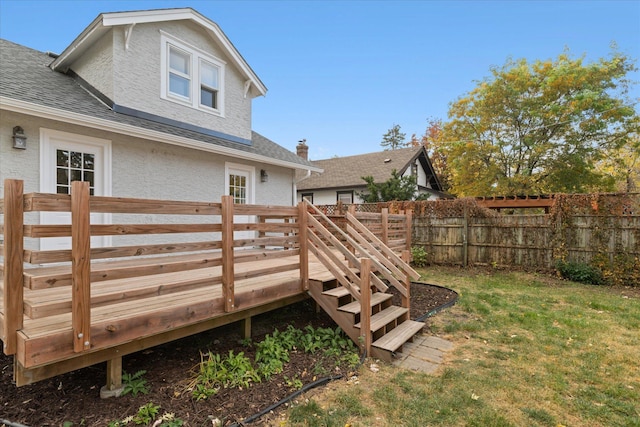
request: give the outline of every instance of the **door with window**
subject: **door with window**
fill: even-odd
[[[227,163],[225,168],[226,170],[226,194],[232,196],[234,204],[251,204],[255,203],[254,182],[255,168],[249,166],[229,163]],[[256,231],[234,231],[234,239],[250,239],[256,237]],[[247,215],[234,215],[234,222],[241,223],[255,223],[255,216]]]
[[[111,194],[110,168],[111,156],[111,141],[86,136],[44,129],[41,132],[41,178],[40,187],[42,192],[62,194],[70,194],[72,181],[88,181],[90,188],[90,194],[107,196]],[[67,212],[42,212],[40,218],[40,224],[71,224],[71,215]],[[42,238],[40,244],[40,250],[70,249],[71,245],[71,237],[62,238]],[[91,238],[91,247],[110,246],[110,238],[105,235]],[[92,224],[106,223],[110,222],[110,215],[103,213],[92,213],[90,220]]]

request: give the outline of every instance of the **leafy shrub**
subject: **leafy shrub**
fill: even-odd
[[[141,377],[147,372],[144,370],[140,370],[133,374],[128,374],[127,372],[123,372],[122,376],[122,380],[124,387],[121,395],[125,395],[130,393],[134,396],[137,396],[137,393],[148,394],[149,390],[146,380]]]
[[[257,351],[254,363],[242,353],[235,354],[231,350],[227,356],[223,356],[209,352],[206,356],[202,355],[198,373],[190,386],[193,397],[197,400],[203,400],[217,393],[221,388],[234,387],[248,388],[252,383],[259,382],[263,379],[269,379],[274,375],[282,372],[286,363],[290,360],[289,353],[293,351],[300,350],[311,354],[322,349],[324,356],[331,357],[339,363],[346,363],[350,366],[355,366],[359,362],[358,349],[352,341],[344,335],[341,329],[321,328],[315,329],[311,326],[307,326],[304,330],[299,330],[290,325],[283,331],[276,330],[270,335],[266,335],[263,341],[254,344]],[[302,386],[299,379],[295,378],[286,380],[287,384],[298,389]]]
[[[596,285],[606,284],[601,270],[598,268],[589,264],[581,262],[571,262],[559,261],[557,264],[557,269],[563,278],[577,282]]]
[[[412,264],[417,267],[423,267],[427,265],[427,260],[428,254],[424,248],[420,246],[412,246],[411,249],[412,260]]]

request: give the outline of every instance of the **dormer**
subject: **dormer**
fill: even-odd
[[[74,75],[80,83],[117,112],[179,126],[224,138],[234,142],[251,144],[251,102],[254,97],[265,95],[267,89],[219,27],[212,21],[190,8],[100,14],[50,66],[53,70]]]

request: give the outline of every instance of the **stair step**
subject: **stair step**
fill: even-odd
[[[374,332],[378,330],[408,312],[408,309],[400,307],[394,306],[390,306],[372,316],[371,317],[371,331]],[[361,322],[360,322],[353,326],[357,328],[361,328]]]
[[[360,302],[356,300],[342,306],[338,307],[338,310],[354,314],[360,313],[361,309]],[[392,298],[391,294],[380,292],[374,292],[371,297],[371,306],[374,306]]]
[[[340,298],[346,296],[350,294],[350,291],[346,288],[342,286],[338,286],[338,287],[327,290],[322,292],[323,295],[332,296],[338,298]]]
[[[408,320],[399,325],[395,328],[384,335],[384,336],[372,343],[373,346],[390,352],[394,352],[413,337],[417,333],[424,327],[424,323]]]

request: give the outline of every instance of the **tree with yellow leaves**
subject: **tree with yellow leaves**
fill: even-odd
[[[451,192],[460,196],[540,194],[558,192],[572,193],[615,190],[615,177],[596,166],[607,158],[628,158],[622,153],[635,150],[636,160],[640,119],[634,107],[637,101],[628,98],[630,83],[627,74],[636,69],[633,60],[614,51],[609,58],[586,64],[584,58],[573,59],[567,51],[554,60],[528,62],[524,59],[507,61],[505,65],[491,69],[491,77],[484,80],[468,94],[451,104],[449,112],[450,121],[444,124],[441,144],[451,175]]]

